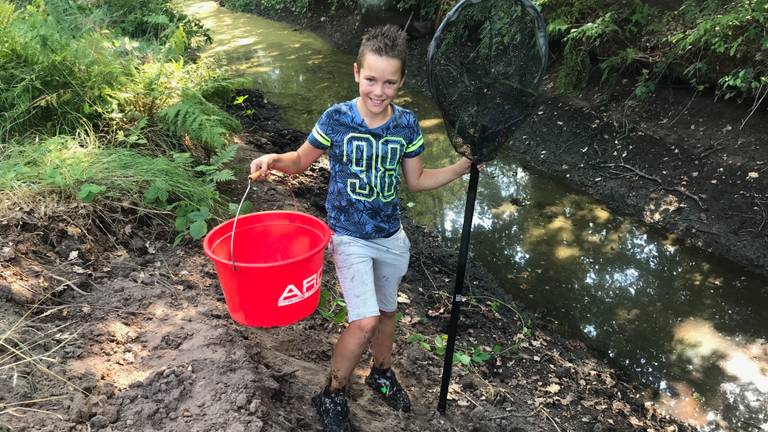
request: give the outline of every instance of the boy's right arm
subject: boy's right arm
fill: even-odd
[[[313,146],[306,141],[298,150],[280,154],[266,154],[252,161],[250,165],[251,179],[256,180],[266,177],[269,170],[274,169],[287,174],[295,174],[303,172],[322,155],[324,151]]]

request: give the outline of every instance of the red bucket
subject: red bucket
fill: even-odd
[[[250,214],[229,220],[217,226],[206,235],[203,244],[206,255],[213,261],[231,317],[240,324],[253,327],[285,326],[296,322],[311,315],[318,306],[322,272],[324,251],[331,237],[331,231],[322,220],[304,213],[288,211],[269,211]],[[237,230],[233,233],[234,223]]]

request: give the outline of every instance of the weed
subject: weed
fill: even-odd
[[[302,15],[308,13],[310,9],[310,4],[309,0],[224,0],[223,5],[231,10],[240,11],[251,11],[257,8],[261,8],[270,12],[282,12],[289,11],[295,14]]]
[[[461,364],[465,366],[486,364],[493,356],[499,356],[505,352],[500,345],[496,344],[493,348],[482,347],[478,346],[464,349],[460,348],[454,349],[453,360],[453,364]],[[434,336],[431,340],[425,335],[418,333],[411,333],[405,340],[410,343],[416,343],[422,349],[429,352],[433,352],[438,356],[444,356],[447,346],[447,335],[442,334]]]
[[[204,149],[210,152],[221,150],[228,143],[231,132],[240,130],[240,125],[238,120],[206,100],[197,92],[191,89],[184,89],[180,101],[160,112],[160,116],[174,133],[182,136],[187,135],[196,142],[202,145]]]
[[[342,324],[347,319],[347,311],[346,304],[342,297],[333,293],[329,290],[326,289],[321,291],[320,296],[320,300],[318,310],[322,317],[334,324]]]
[[[234,178],[231,172],[220,167],[234,156],[235,147],[229,147],[215,156],[210,164],[196,167],[190,155],[181,153],[173,155],[170,159],[141,153],[130,149],[112,149],[102,147],[93,135],[81,135],[75,137],[62,135],[40,141],[15,142],[1,150],[0,156],[0,190],[22,191],[31,190],[41,194],[57,192],[63,196],[90,202],[127,201],[151,208],[157,208],[177,212],[176,227],[181,233],[177,243],[188,234],[197,240],[208,231],[202,225],[219,214],[223,204],[215,187],[215,183]]]
[[[229,146],[231,134],[240,129],[239,122],[214,104],[228,101],[244,80],[228,79],[215,64],[208,62],[192,63],[184,60],[191,51],[211,41],[201,24],[169,7],[170,2],[161,0],[78,2],[32,2],[22,10],[6,0],[0,0],[0,139],[0,190],[28,194],[55,194],[65,199],[81,200],[97,206],[118,202],[175,215],[175,226],[180,231],[176,244],[188,236],[199,240],[207,231],[207,223],[224,215],[226,211],[215,185],[234,178],[233,172],[221,166],[234,157],[235,148]]]

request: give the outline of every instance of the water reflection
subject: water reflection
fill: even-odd
[[[742,276],[738,270],[677,245],[673,236],[663,237],[627,219],[613,215],[604,206],[549,179],[527,173],[513,162],[511,155],[503,155],[482,172],[472,239],[472,261],[484,264],[515,297],[532,308],[544,309],[630,374],[660,391],[657,400],[671,413],[701,426],[703,430],[768,431],[768,296],[764,281]],[[356,90],[352,76],[352,56],[340,53],[312,34],[246,14],[232,13],[220,8],[216,2],[184,2],[185,10],[201,18],[214,35],[214,46],[204,55],[223,56],[234,71],[248,77],[280,106],[290,125],[301,130],[310,130],[320,113],[330,104],[355,97]],[[457,243],[462,226],[466,183],[455,182],[434,192],[403,196],[413,218]],[[447,140],[440,116],[426,94],[404,92],[398,101],[417,112],[428,149],[424,156],[428,166],[439,166],[454,161],[457,157]]]
[[[664,237],[625,218],[614,216],[604,206],[551,180],[526,174],[505,155],[482,174],[473,229],[473,259],[485,265],[518,299],[557,318],[634,377],[660,390],[659,402],[667,411],[709,430],[768,430],[768,328],[768,301],[763,280],[748,278],[718,261],[677,245],[672,236]],[[440,197],[413,196],[414,208],[422,223],[430,224],[455,243],[460,235],[464,196],[455,192],[436,192]]]

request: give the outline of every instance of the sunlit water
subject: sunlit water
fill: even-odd
[[[768,289],[766,282],[750,276],[715,259],[680,246],[670,237],[656,234],[643,225],[611,213],[603,205],[552,180],[525,172],[514,163],[513,155],[500,155],[481,175],[472,234],[472,261],[487,267],[516,299],[534,309],[542,309],[562,323],[563,331],[578,335],[633,377],[661,391],[655,398],[670,413],[709,430],[754,431],[768,429]],[[246,14],[232,13],[211,2],[184,2],[185,11],[202,19],[216,41],[205,55],[223,58],[232,71],[252,79],[254,87],[264,90],[271,101],[279,105],[291,126],[308,132],[324,109],[333,103],[356,97],[356,86],[352,78],[353,57],[335,50],[313,34]],[[455,182],[437,191],[403,196],[415,220],[441,233],[448,241],[456,244],[462,227],[466,182]],[[447,140],[439,114],[427,95],[405,91],[398,102],[417,112],[429,148],[424,156],[428,166],[440,166],[457,159]]]

